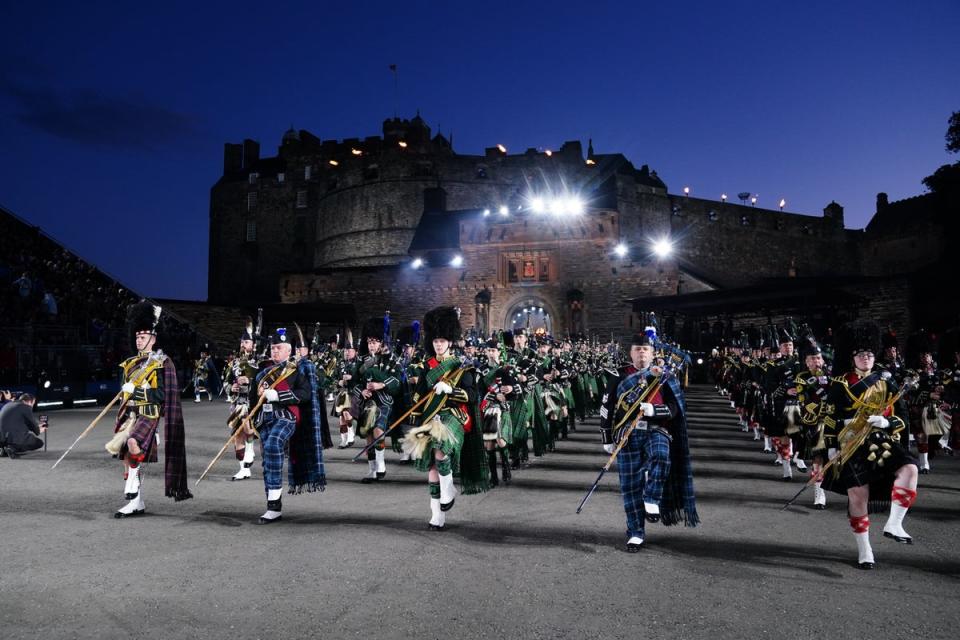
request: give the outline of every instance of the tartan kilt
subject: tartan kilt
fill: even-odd
[[[146,453],[145,462],[157,462],[158,458],[156,433],[159,425],[159,419],[138,416],[128,435],[128,439],[133,438],[137,443],[142,452]],[[128,448],[125,441],[121,448],[121,456],[127,453]]]
[[[917,460],[897,442],[881,431],[874,430],[836,474],[830,469],[824,475],[822,488],[845,496],[850,487],[869,486],[871,495],[871,511],[875,511],[874,504],[881,508],[884,502],[889,503],[890,495],[896,471],[905,464],[918,464]],[[883,453],[885,443],[889,445],[890,457],[883,459],[883,465],[869,459],[871,445],[877,445],[876,453]]]
[[[404,451],[416,444],[416,449],[410,449],[415,469],[422,472],[427,472],[434,463],[434,451],[439,450],[450,459],[456,473],[460,454],[465,438],[464,426],[462,421],[449,410],[442,410],[428,423],[411,429],[404,438]]]

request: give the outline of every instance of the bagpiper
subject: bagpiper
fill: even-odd
[[[248,413],[251,385],[257,374],[259,367],[255,345],[260,329],[255,327],[249,317],[239,340],[239,353],[233,361],[229,371],[232,382],[231,389],[233,404],[227,423],[236,427]],[[232,477],[233,482],[251,478],[251,468],[255,458],[255,438],[253,433],[238,434],[234,441],[236,458],[240,464],[239,470]]]
[[[304,405],[311,403],[313,391],[311,381],[301,374],[292,358],[293,346],[285,328],[278,328],[271,336],[270,360],[261,367],[251,388],[251,418],[256,425],[245,428],[255,428],[262,443],[262,465],[267,508],[258,520],[258,524],[272,524],[282,519],[283,461],[289,454],[288,471],[289,494],[298,494],[304,491],[322,491],[326,484],[322,453],[322,437],[317,422],[302,420]]]
[[[123,461],[125,482],[124,494],[128,502],[114,514],[117,519],[144,515],[145,505],[142,495],[144,464],[158,461],[158,430],[160,418],[164,418],[165,495],[179,501],[192,498],[187,483],[184,424],[179,394],[180,390],[174,365],[162,352],[154,350],[157,340],[157,327],[162,309],[145,300],[131,306],[128,313],[128,321],[135,338],[137,354],[120,364],[124,381],[122,387],[122,403],[117,415],[114,436],[106,446],[107,450]]]
[[[385,441],[381,439],[373,444],[387,430],[394,403],[394,396],[400,392],[400,381],[397,370],[397,365],[389,349],[387,342],[389,335],[389,311],[384,318],[373,318],[364,323],[361,335],[362,346],[366,346],[366,353],[356,371],[356,383],[352,390],[351,406],[358,423],[357,431],[371,446],[367,449],[368,472],[361,482],[370,483],[381,480],[386,476],[385,453]]]
[[[432,530],[444,531],[446,512],[453,508],[457,492],[454,486],[454,472],[459,470],[463,495],[486,491],[489,487],[479,420],[475,415],[477,396],[474,371],[464,366],[451,351],[451,347],[461,334],[458,311],[452,307],[438,307],[428,312],[424,319],[425,344],[430,353],[413,398],[417,423],[404,438],[403,447],[410,455],[417,470],[428,473],[431,517],[428,524]]]
[[[685,416],[685,401],[677,379],[669,371],[652,367],[655,350],[655,338],[647,333],[639,333],[632,336],[629,347],[630,364],[617,370],[609,379],[600,411],[600,432],[604,451],[612,454],[631,424],[635,425],[619,452],[618,465],[621,492],[627,521],[626,551],[633,553],[639,551],[645,539],[645,522],[660,522],[669,526],[682,521],[688,526],[695,526],[700,522],[696,509]]]
[[[360,363],[350,329],[346,329],[342,346],[342,357],[337,361],[334,375],[336,392],[332,411],[332,415],[338,418],[339,424],[340,441],[338,446],[339,450],[347,448],[354,444],[356,432],[356,418],[351,402],[352,390],[358,383],[357,370]]]
[[[883,530],[883,536],[904,544],[912,544],[913,540],[902,527],[904,517],[916,498],[918,471],[916,461],[900,441],[906,425],[893,409],[900,393],[890,372],[874,370],[879,337],[876,326],[862,325],[847,328],[842,337],[844,343],[837,345],[837,365],[844,361],[853,367],[835,378],[830,388],[824,413],[824,444],[828,451],[829,464],[824,469],[823,488],[847,496],[849,521],[858,547],[858,566],[862,569],[873,569],[875,560],[869,538],[869,511],[881,510],[889,501],[890,513]]]

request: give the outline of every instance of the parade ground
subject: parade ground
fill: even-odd
[[[179,503],[162,497],[162,465],[148,465],[144,488],[146,516],[116,521],[112,513],[124,503],[121,465],[103,450],[113,423],[107,418],[53,471],[49,468],[97,413],[95,408],[51,413],[48,451],[0,461],[0,638],[365,638],[712,638],[952,638],[960,572],[960,458],[934,458],[932,474],[920,476],[919,497],[904,523],[916,543],[909,547],[881,537],[886,513],[872,515],[871,537],[877,562],[875,571],[860,571],[842,497],[829,493],[827,511],[812,510],[812,488],[785,512],[780,509],[808,477],[795,471],[792,482],[783,482],[773,458],[737,427],[734,411],[709,387],[694,387],[688,394],[691,445],[701,526],[694,529],[648,525],[646,543],[638,555],[624,552],[624,517],[613,469],[579,516],[575,509],[604,461],[595,418],[584,423],[552,452],[514,473],[512,484],[479,496],[459,496],[442,533],[428,530],[429,506],[426,478],[388,449],[386,479],[370,486],[361,483],[367,464],[350,462],[358,448],[325,451],[328,488],[324,493],[284,496],[283,522],[265,526],[254,525],[265,505],[259,455],[251,481],[230,482],[238,464],[230,453],[197,488],[192,484],[225,440],[225,402],[184,403],[188,465],[194,499]]]

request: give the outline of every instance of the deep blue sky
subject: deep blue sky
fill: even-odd
[[[4,3],[0,18],[0,202],[134,288],[150,296],[205,298],[209,189],[222,172],[222,143],[253,137],[270,156],[290,124],[326,139],[380,134],[381,121],[395,112],[391,62],[400,68],[399,116],[411,117],[417,108],[435,131],[454,132],[456,150],[472,154],[499,142],[515,151],[592,137],[597,153],[622,152],[638,166],[649,163],[676,194],[688,183],[700,198],[753,190],[771,208],[784,196],[790,211],[818,214],[831,199],[845,205],[848,228],[863,228],[873,211],[877,191],[887,191],[892,201],[924,192],[920,179],[951,159],[943,148],[948,114],[960,108],[960,4],[956,0],[908,2],[565,2],[218,3],[194,0],[188,3]]]

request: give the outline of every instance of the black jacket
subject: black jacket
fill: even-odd
[[[16,401],[5,404],[0,411],[0,445],[18,448],[33,448],[39,437],[39,425],[33,414],[33,408],[22,402]]]

